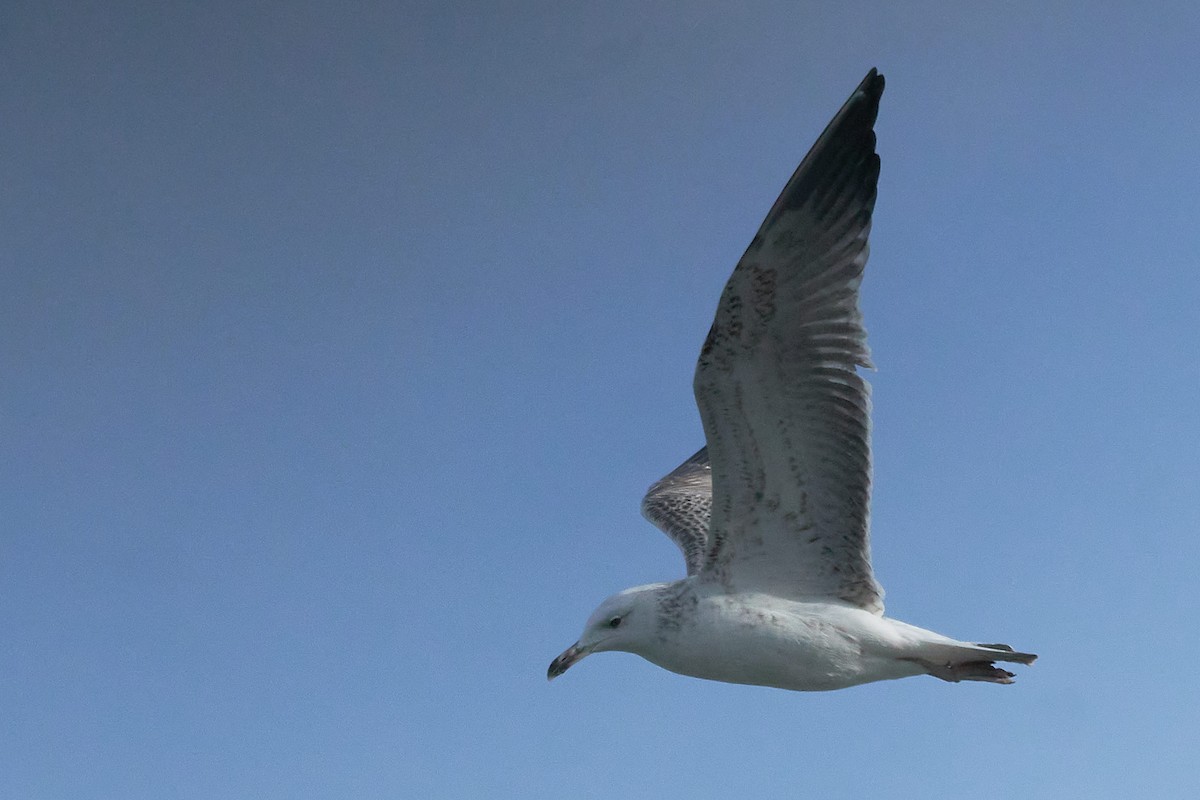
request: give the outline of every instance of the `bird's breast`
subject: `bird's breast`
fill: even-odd
[[[667,616],[651,647],[639,654],[661,667],[682,674],[711,680],[803,690],[837,689],[856,683],[863,654],[854,634],[817,604],[807,604],[768,596],[712,595],[693,594],[690,598],[679,598],[677,613]]]

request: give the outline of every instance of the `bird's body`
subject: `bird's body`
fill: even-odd
[[[689,612],[674,617],[668,609],[659,624],[679,631],[679,635],[652,640],[652,646],[637,654],[665,669],[697,678],[806,691],[834,690],[872,681],[917,675],[924,670],[915,663],[897,657],[912,650],[912,637],[889,620],[848,604],[824,601],[801,601],[754,593],[729,593],[715,586],[686,579],[661,587],[667,606],[686,607]]]
[[[619,649],[634,653],[664,669],[697,678],[802,691],[828,691],[871,682],[930,673],[947,680],[982,680],[1009,683],[1012,675],[989,664],[993,659],[1030,663],[1035,656],[1013,652],[1004,646],[963,642],[841,602],[820,599],[796,600],[758,592],[730,592],[719,585],[692,576],[680,580],[628,589],[605,602],[589,627],[604,631],[605,623],[619,615],[626,630],[589,646],[588,652]]]
[[[589,653],[607,650],[629,651],[673,672],[713,680],[807,691],[838,689],[874,681],[928,674],[950,681],[971,680],[1010,684],[1013,675],[993,665],[994,660],[1030,664],[1036,657],[1002,645],[963,642],[883,616],[883,595],[871,568],[868,527],[870,482],[869,387],[855,369],[870,364],[858,301],[879,171],[873,128],[884,81],[873,69],[824,131],[784,189],[726,285],[696,367],[694,389],[708,445],[651,487],[642,503],[643,514],[668,534],[686,557],[687,578],[625,590],[604,601],[587,622],[583,637],[550,664],[551,679]]]

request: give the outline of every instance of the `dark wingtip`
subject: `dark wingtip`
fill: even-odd
[[[864,78],[859,87],[859,90],[877,95],[881,94],[885,85],[885,79],[884,75],[878,72],[877,68],[872,67]]]
[[[873,66],[856,89],[855,95],[861,94],[867,98],[869,106],[872,110],[870,119],[873,124],[878,107],[885,85],[885,78]]]
[[[784,210],[797,207],[806,202],[818,186],[833,179],[835,174],[846,163],[862,160],[869,162],[869,175],[863,177],[864,185],[868,185],[871,196],[868,206],[873,206],[875,186],[878,176],[879,160],[874,151],[876,142],[874,129],[884,85],[884,77],[873,67],[830,121],[791,177],[765,219],[749,249],[760,249],[764,232],[770,228]]]

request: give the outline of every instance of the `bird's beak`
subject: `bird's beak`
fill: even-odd
[[[548,669],[547,674],[547,679],[551,680],[562,674],[575,663],[588,654],[588,651],[580,647],[579,643],[576,642],[553,660]]]

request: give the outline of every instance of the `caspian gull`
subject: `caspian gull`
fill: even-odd
[[[579,640],[551,663],[547,676],[553,679],[589,653],[614,650],[634,653],[667,670],[705,679],[809,691],[838,689],[868,682],[927,674],[949,681],[1012,682],[1013,674],[994,665],[995,661],[1031,664],[1037,657],[1002,645],[960,641],[883,616],[882,590],[871,572],[868,527],[870,481],[869,388],[855,368],[871,366],[858,301],[879,172],[874,125],[885,80],[873,68],[826,128],[785,187],[726,284],[696,368],[693,386],[708,445],[650,488],[642,503],[643,514],[676,542],[685,557],[687,578],[628,589],[605,600],[590,617]]]

